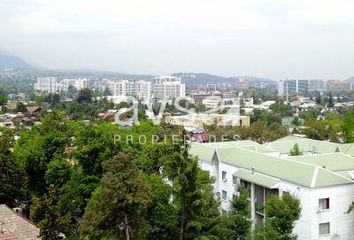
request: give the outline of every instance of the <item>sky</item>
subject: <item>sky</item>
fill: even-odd
[[[205,72],[227,76],[236,76],[245,75],[271,78],[277,80],[286,78],[321,79],[346,79],[354,75],[354,0],[159,0],[0,0],[0,50],[7,52],[20,57],[37,67],[55,69],[85,69],[108,70],[124,73],[163,74],[178,72]]]

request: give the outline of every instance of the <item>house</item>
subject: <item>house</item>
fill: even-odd
[[[349,240],[354,239],[354,213],[346,213],[354,198],[354,158],[340,150],[351,151],[351,146],[320,141],[316,141],[298,137],[291,136],[269,144],[263,145],[248,140],[244,141],[209,143],[191,143],[190,154],[199,158],[201,168],[208,171],[215,178],[214,191],[221,202],[221,211],[229,211],[230,201],[237,193],[237,187],[241,184],[250,190],[250,204],[251,212],[250,216],[253,226],[264,223],[265,219],[264,207],[268,197],[273,195],[280,196],[288,192],[300,200],[302,210],[300,219],[296,223],[294,230],[300,240],[327,239],[340,239]],[[289,152],[296,142],[303,151],[304,155],[295,157],[289,156]]]
[[[30,107],[26,107],[26,109],[25,116],[30,117],[38,117],[40,116],[42,112],[42,108],[37,106],[34,106]]]
[[[0,240],[36,240],[41,239],[39,236],[40,230],[36,226],[26,219],[24,218],[4,204],[0,204]]]

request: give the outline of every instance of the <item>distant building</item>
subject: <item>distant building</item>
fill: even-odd
[[[135,97],[140,100],[149,100],[151,97],[151,83],[148,81],[143,80],[137,81],[122,80],[118,80],[116,81],[108,81],[107,83],[107,87],[113,96],[130,96]]]
[[[282,80],[278,82],[278,94],[279,96],[283,96],[287,94],[288,93],[304,93],[309,91],[310,87],[310,81],[308,80],[300,80],[297,79],[293,80]]]
[[[351,86],[350,83],[338,80],[328,80],[327,83],[327,90],[330,91],[349,91],[351,90]]]
[[[219,96],[210,96],[201,101],[205,106],[207,108],[217,108],[222,102],[222,98]]]
[[[61,81],[60,82],[62,88],[61,90],[65,92],[67,92],[70,86],[74,87],[77,91],[79,91],[83,89],[90,88],[90,80],[86,78],[80,78],[76,79],[64,79]]]
[[[154,78],[153,93],[156,98],[165,100],[170,99],[181,97],[185,97],[185,84],[181,83],[181,79],[180,77],[168,76],[160,76],[162,77],[158,77]]]
[[[311,92],[316,91],[320,92],[327,91],[327,82],[325,80],[317,79],[312,79],[314,80],[310,80],[310,87],[309,91]]]
[[[191,114],[179,116],[166,116],[165,119],[166,123],[173,125],[188,127],[202,128],[206,125],[212,125],[214,124],[221,127],[232,126],[243,126],[247,127],[250,126],[250,116],[241,116],[234,114],[215,114],[217,113],[209,114],[205,114],[199,113],[201,114]]]
[[[249,86],[248,81],[247,81],[243,79],[239,79],[237,80],[236,81],[235,86],[236,90],[242,91],[250,89],[249,88]]]
[[[50,93],[56,93],[60,92],[60,86],[56,77],[39,77],[41,78],[37,78],[37,82],[34,85],[34,90],[41,92]]]

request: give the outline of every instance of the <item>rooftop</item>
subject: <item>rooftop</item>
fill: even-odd
[[[30,222],[24,218],[23,218],[17,214],[11,209],[4,204],[0,204],[0,231],[0,240],[35,240],[39,239],[39,229]]]
[[[337,153],[330,155],[310,156],[306,156],[294,158],[282,158],[269,155],[267,151],[267,147],[251,141],[237,141],[233,142],[213,143],[192,143],[191,146],[190,154],[197,156],[200,160],[204,161],[211,162],[215,154],[219,161],[225,163],[250,171],[253,167],[255,172],[270,177],[290,182],[310,188],[325,187],[346,184],[353,184],[354,182],[346,175],[336,173],[334,170],[342,171],[350,169],[354,169],[353,159],[341,153]],[[331,159],[340,162],[336,164],[330,161]]]

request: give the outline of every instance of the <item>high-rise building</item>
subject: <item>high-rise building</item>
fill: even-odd
[[[278,86],[278,93],[281,97],[282,96],[288,93],[304,93],[309,91],[310,87],[310,81],[308,80],[303,80],[294,79],[290,80],[283,80],[279,81]]]
[[[185,96],[185,84],[181,83],[181,79],[180,77],[168,76],[160,76],[162,77],[158,77],[154,78],[153,93],[156,98],[161,99],[170,99],[174,98],[183,97]]]
[[[137,98],[140,100],[149,100],[151,96],[151,83],[148,81],[140,80],[140,81],[118,80],[114,81],[109,81],[106,83],[109,90],[113,96],[132,96]]]
[[[325,80],[317,79],[312,79],[314,80],[310,80],[310,87],[309,91],[314,92],[312,91],[317,91],[321,92],[323,91],[327,91],[327,82]]]
[[[60,81],[61,89],[61,91],[67,92],[69,88],[69,86],[71,86],[75,87],[76,90],[79,91],[86,88],[90,88],[90,80],[86,78],[80,78],[76,79],[64,79]]]
[[[37,82],[34,85],[34,90],[42,92],[51,93],[56,93],[60,92],[60,85],[59,85],[56,77],[39,77],[41,78],[37,78]]]

